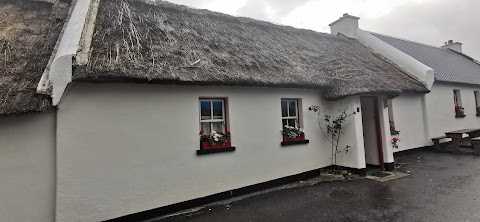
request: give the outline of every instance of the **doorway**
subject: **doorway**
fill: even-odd
[[[385,167],[383,155],[382,136],[381,130],[379,108],[379,102],[378,97],[370,96],[361,97],[362,117],[363,134],[364,140],[365,155],[365,159],[367,166],[374,167],[379,167],[382,171]]]

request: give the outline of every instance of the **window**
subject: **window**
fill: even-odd
[[[222,132],[226,133],[226,120],[225,103],[225,99],[200,99],[200,129],[206,133],[209,133],[213,131],[218,132]]]
[[[480,114],[480,109],[479,105],[480,105],[479,91],[474,91],[474,95],[476,107],[476,113],[478,117]]]
[[[281,102],[282,122],[282,126],[290,126],[300,128],[298,106],[299,108],[298,100],[296,99],[282,99]]]
[[[459,90],[453,90],[454,96],[454,100],[455,108],[454,106],[455,113],[455,117],[457,118],[461,118],[465,117],[464,110],[464,109],[462,105],[461,95]]]
[[[461,97],[460,92],[459,90],[453,90],[454,96],[454,101],[455,107],[462,107]]]

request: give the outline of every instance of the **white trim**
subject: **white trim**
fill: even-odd
[[[421,82],[425,85],[427,89],[431,90],[434,82],[434,70],[417,60],[403,52],[383,41],[372,34],[370,32],[358,29],[356,37],[358,41],[365,45],[377,53],[381,55],[385,58],[389,60],[403,70],[408,74]]]
[[[202,127],[202,123],[210,123],[210,130],[213,130],[213,123],[222,123],[223,128],[222,131],[226,133],[227,129],[226,128],[226,109],[225,102],[226,104],[226,99],[204,99],[200,98],[199,101],[199,116],[200,122],[199,126],[201,131]],[[213,102],[221,102],[222,106],[222,119],[214,119],[213,108]],[[203,102],[210,102],[210,118],[212,119],[208,119],[202,120],[202,107],[201,103]]]
[[[74,56],[76,55],[80,42],[84,28],[88,12],[89,12],[91,0],[82,0],[74,2],[75,5],[66,25],[55,55],[50,66],[48,67],[41,80],[37,89],[41,93],[48,93],[47,90],[51,87],[52,93],[51,91],[52,102],[54,106],[58,105],[68,85],[72,80],[72,69]],[[46,83],[50,81],[50,86]]]
[[[285,118],[282,111],[282,127],[284,126],[283,124],[283,120],[290,120],[292,119],[295,120],[295,126],[292,127],[302,127],[300,126],[299,117],[299,100],[297,99],[281,99],[281,102],[287,102],[287,115]],[[290,102],[295,102],[295,110],[296,114],[295,116],[291,116],[290,113]],[[287,125],[288,125],[288,121],[287,121]],[[282,110],[282,107],[281,108]]]

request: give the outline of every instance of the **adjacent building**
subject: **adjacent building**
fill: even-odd
[[[417,79],[427,83],[427,88],[432,92],[422,95],[404,94],[391,100],[389,104],[389,118],[394,124],[396,131],[400,131],[399,149],[395,149],[394,152],[423,147],[432,145],[431,138],[442,136],[447,132],[461,129],[478,128],[480,124],[479,110],[480,72],[480,65],[478,61],[462,53],[462,43],[449,40],[444,45],[439,47],[363,30],[359,28],[359,18],[344,13],[341,18],[330,25],[332,34],[336,35],[340,33],[356,39],[363,44],[394,63],[400,68]]]

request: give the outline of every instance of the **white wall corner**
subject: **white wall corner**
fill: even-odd
[[[394,63],[400,68],[408,74],[421,82],[425,85],[427,89],[431,90],[434,80],[434,70],[410,56],[392,46],[376,37],[369,32],[364,30],[358,29],[357,34],[357,40],[377,53]]]
[[[352,16],[346,13],[341,17],[337,20],[329,25],[331,29],[331,33],[332,35],[336,35],[339,33],[343,34],[351,38],[356,38],[357,32],[359,28],[359,17]]]
[[[354,115],[355,127],[355,138],[357,149],[358,149],[357,154],[357,162],[358,164],[357,168],[361,169],[366,167],[365,148],[364,144],[363,127],[362,113],[361,102],[361,97],[359,96],[355,96],[355,101],[354,111],[357,113]]]
[[[91,0],[79,0],[72,3],[75,4],[70,16],[65,27],[56,51],[54,56],[50,64],[46,69],[37,88],[37,93],[47,94],[51,94],[53,106],[58,105],[68,84],[72,81],[72,68],[74,56],[76,55],[79,48],[80,42],[86,21],[90,6]]]

